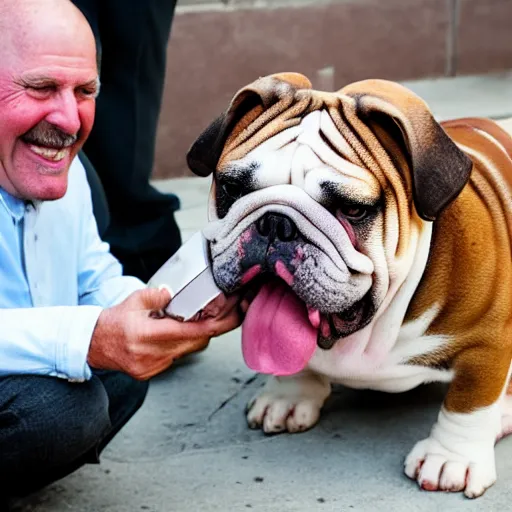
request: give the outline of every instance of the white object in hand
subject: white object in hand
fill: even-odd
[[[164,312],[171,316],[186,321],[191,319],[213,300],[222,293],[215,283],[212,272],[208,248],[208,242],[201,232],[197,232],[155,273],[148,283],[149,287],[166,287],[170,292],[172,299]]]

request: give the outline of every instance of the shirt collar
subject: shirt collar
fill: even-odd
[[[15,197],[10,194],[0,187],[0,202],[7,210],[15,222],[19,222],[23,218],[25,211],[26,207],[29,203],[26,201]]]

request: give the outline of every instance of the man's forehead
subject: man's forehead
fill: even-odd
[[[20,71],[20,78],[26,82],[42,82],[46,81],[64,85],[70,82],[83,84],[98,81],[98,73],[95,66],[84,67],[61,64],[56,64],[52,65],[42,66],[41,65],[33,67],[28,66]]]
[[[97,73],[75,73],[77,74],[62,72],[48,72],[48,70],[40,70],[36,72],[30,71],[22,74],[19,81],[22,85],[36,87],[47,87],[51,86],[62,87],[86,87],[92,93],[98,94],[100,89],[100,80]]]

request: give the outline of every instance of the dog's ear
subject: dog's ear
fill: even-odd
[[[283,98],[292,98],[291,89],[311,89],[311,82],[304,76],[297,73],[282,73],[261,78],[237,92],[226,111],[208,126],[192,145],[187,154],[187,163],[190,169],[196,174],[203,177],[207,176],[215,171],[228,137],[234,138],[245,129],[255,119]]]
[[[408,155],[412,176],[413,198],[416,209],[421,218],[432,221],[459,195],[469,179],[472,168],[472,161],[448,136],[433,116],[425,102],[408,89],[396,83],[383,80],[366,80],[349,85],[339,92],[355,99],[358,116],[362,119],[374,120],[375,122],[392,124],[402,139],[401,143]]]

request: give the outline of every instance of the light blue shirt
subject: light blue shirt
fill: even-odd
[[[135,278],[122,275],[121,264],[109,253],[109,246],[100,239],[93,214],[90,190],[81,161],[77,157],[70,168],[68,189],[64,197],[58,200],[30,204],[13,197],[0,187],[0,376],[15,374],[34,374],[52,376],[81,381],[91,377],[87,356],[92,335],[102,309],[120,302],[134,291],[145,287],[144,283]]]

